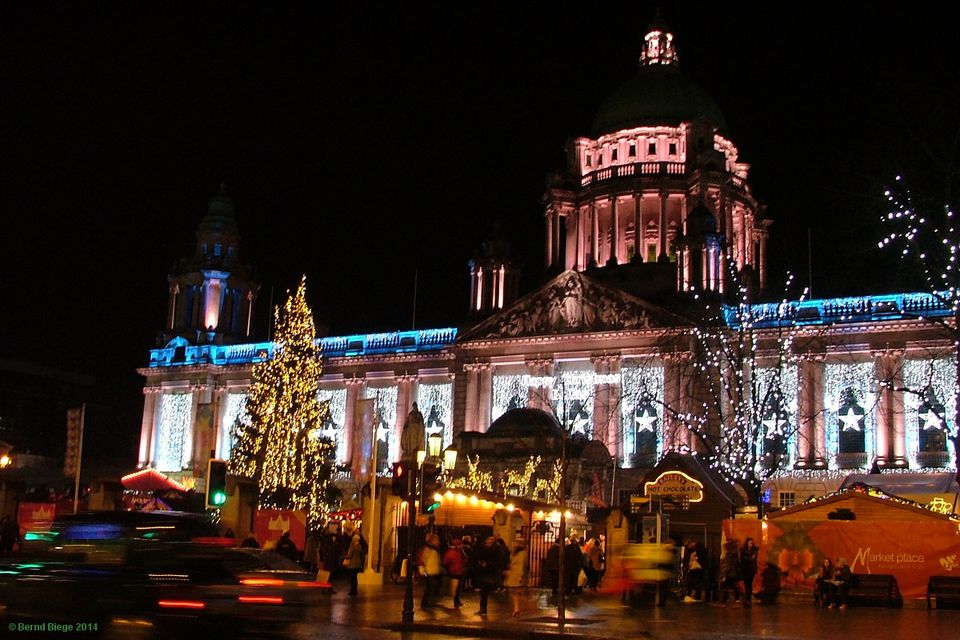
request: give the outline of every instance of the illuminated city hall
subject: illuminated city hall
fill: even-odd
[[[951,313],[926,293],[787,300],[768,276],[767,241],[777,214],[756,200],[750,187],[750,166],[729,134],[720,107],[683,72],[673,36],[665,25],[654,24],[644,38],[637,72],[599,106],[590,135],[572,138],[566,149],[567,166],[551,175],[543,200],[543,257],[552,277],[535,290],[519,292],[519,264],[541,258],[515,255],[497,230],[463,270],[463,303],[469,306],[469,323],[456,327],[320,338],[324,356],[323,398],[331,410],[322,430],[333,442],[342,479],[359,472],[358,399],[374,399],[381,473],[400,457],[400,433],[415,402],[429,430],[466,455],[479,446],[488,467],[510,457],[509,450],[483,445],[485,434],[535,438],[544,414],[601,454],[593,473],[573,484],[573,499],[592,494],[611,506],[619,503],[668,452],[707,456],[703,432],[722,440],[729,425],[710,404],[694,327],[722,300],[734,304],[720,316],[732,336],[749,332],[760,348],[752,365],[779,385],[763,414],[763,461],[776,467],[764,484],[764,498],[774,509],[833,491],[850,474],[876,470],[934,473],[953,469],[955,457],[950,437],[956,379],[951,339],[924,318]],[[139,464],[184,480],[203,475],[209,456],[230,457],[233,424],[242,419],[252,365],[270,357],[274,345],[254,339],[250,323],[259,290],[243,260],[232,201],[222,193],[212,198],[197,231],[195,253],[169,275],[169,305],[161,347],[151,350],[146,367]],[[750,305],[737,307],[740,291],[750,291]]]

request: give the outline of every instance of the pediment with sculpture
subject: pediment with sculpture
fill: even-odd
[[[576,271],[567,270],[540,289],[525,296],[509,307],[481,323],[465,334],[464,339],[504,338],[641,329],[675,325],[676,319],[670,317],[668,312],[622,291],[605,286]]]

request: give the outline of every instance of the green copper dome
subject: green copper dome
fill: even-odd
[[[681,74],[675,65],[654,65],[641,67],[636,76],[619,87],[602,105],[593,123],[592,132],[594,137],[638,126],[672,126],[704,117],[718,127],[722,133],[726,130],[725,119],[717,104],[704,89]]]

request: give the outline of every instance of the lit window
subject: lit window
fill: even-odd
[[[214,245],[214,251],[213,249],[214,256],[218,257],[221,256],[222,250],[222,245],[218,243]]]
[[[785,508],[792,507],[796,505],[796,497],[795,492],[780,491],[778,494],[779,508]]]

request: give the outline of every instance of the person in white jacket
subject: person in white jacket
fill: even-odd
[[[442,568],[440,552],[440,540],[438,535],[430,533],[427,537],[425,546],[421,549],[420,560],[420,573],[425,579],[425,586],[421,603],[421,608],[426,609],[433,606],[433,601],[439,594],[442,578]]]

